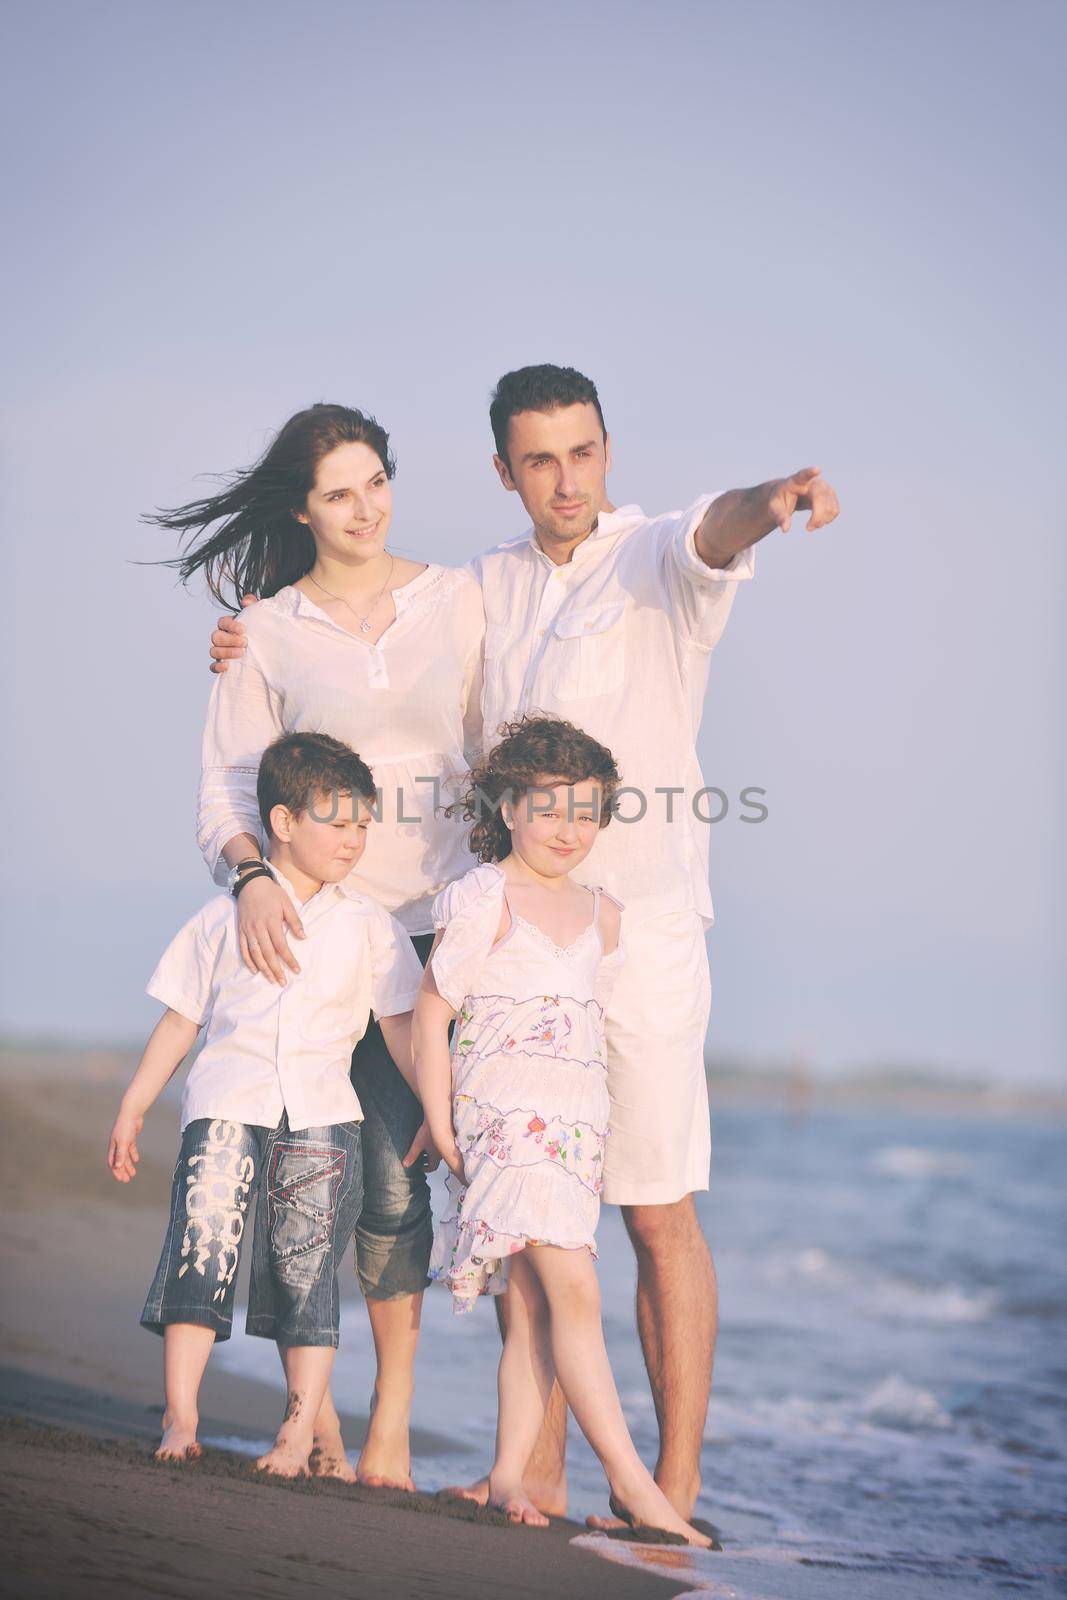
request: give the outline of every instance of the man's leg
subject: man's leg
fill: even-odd
[[[717,1325],[717,1283],[711,1255],[697,1218],[692,1195],[671,1205],[623,1207],[623,1217],[636,1254],[638,1270],[636,1302],[638,1329],[659,1425],[660,1445],[654,1477],[676,1510],[688,1521],[700,1489],[700,1456],[710,1392]]]

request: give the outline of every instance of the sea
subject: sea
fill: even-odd
[[[719,1528],[723,1550],[715,1553],[635,1546],[575,1532],[579,1542],[609,1561],[645,1564],[676,1576],[681,1592],[743,1600],[886,1599],[1067,1594],[1067,1139],[1062,1122],[953,1112],[821,1108],[804,1114],[760,1106],[729,1106],[715,1113],[712,1185],[697,1201],[719,1274],[721,1327],[702,1459],[703,1489],[697,1511]],[[456,1318],[444,1289],[428,1291],[417,1369],[416,1420],[438,1443],[412,1462],[417,1485],[428,1491],[474,1479],[489,1465],[493,1438],[498,1337],[491,1304]],[[634,1262],[618,1211],[605,1206],[598,1237],[607,1341],[631,1430],[646,1461],[654,1463],[657,1428],[633,1320]],[[334,1389],[342,1409],[366,1411],[373,1349],[363,1307],[346,1300]],[[572,1422],[569,1461],[572,1516],[607,1510],[602,1470]],[[280,1373],[273,1347],[240,1335],[218,1349],[216,1360],[275,1385]]]

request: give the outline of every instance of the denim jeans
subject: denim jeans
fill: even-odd
[[[141,1318],[142,1325],[159,1334],[172,1322],[213,1327],[218,1342],[230,1337],[237,1272],[251,1208],[256,1215],[247,1331],[289,1345],[337,1346],[339,1322],[338,1260],[346,1249],[362,1204],[361,1125],[355,1122],[290,1131],[285,1113],[275,1129],[216,1119],[197,1119],[185,1129],[173,1180],[170,1220],[159,1264]]]
[[[364,1206],[355,1230],[357,1272],[365,1297],[386,1300],[417,1293],[429,1284],[428,1267],[433,1234],[429,1184],[421,1161],[408,1170],[401,1163],[422,1121],[422,1108],[391,1060],[378,1025],[372,1020],[353,1057],[352,1080],[364,1111],[363,1134]],[[425,964],[433,941],[432,934],[412,938],[421,961]]]

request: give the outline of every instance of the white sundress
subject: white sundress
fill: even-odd
[[[600,926],[601,889],[592,889],[592,921],[569,946],[560,949],[542,930],[510,909],[509,931],[494,944],[505,901],[505,877],[497,866],[478,866],[440,893],[433,904],[433,922],[445,932],[432,960],[438,992],[457,1010],[452,1049],[453,1118],[467,1184],[448,1174],[446,1204],[435,1233],[430,1275],[450,1285],[455,1312],[470,1312],[479,1294],[503,1292],[507,1258],[532,1243],[589,1249],[594,1255],[609,1115],[603,1013],[623,952],[621,946],[605,957]]]

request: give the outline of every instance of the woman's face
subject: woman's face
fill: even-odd
[[[360,564],[381,554],[385,547],[392,511],[391,486],[379,457],[371,447],[361,441],[339,445],[320,460],[304,511],[296,513],[297,519],[309,526],[318,554],[349,564]]]

